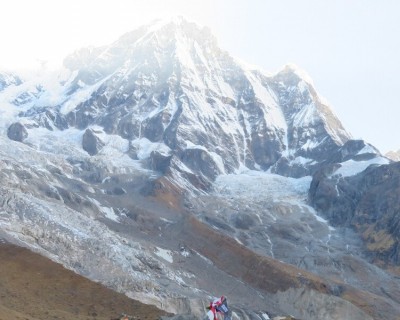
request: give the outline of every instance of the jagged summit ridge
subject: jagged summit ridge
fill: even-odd
[[[139,63],[144,63],[149,64],[154,59],[155,64],[150,64],[153,68],[157,66],[165,68],[166,58],[181,58],[183,64],[188,57],[180,51],[196,44],[203,47],[207,46],[211,50],[218,47],[215,37],[211,33],[209,29],[200,27],[193,23],[187,21],[182,18],[176,18],[167,20],[158,20],[153,23],[134,30],[123,35],[116,41],[109,45],[96,48],[95,47],[83,48],[73,53],[64,60],[64,65],[71,70],[77,70],[90,67],[97,71],[102,68],[107,68],[107,72],[114,72],[119,68],[132,69]]]

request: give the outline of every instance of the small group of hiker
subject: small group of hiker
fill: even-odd
[[[212,301],[211,301],[209,306],[207,308],[208,311],[206,320],[231,320],[230,310],[228,309],[227,300],[225,296],[221,296],[220,298],[216,298]]]

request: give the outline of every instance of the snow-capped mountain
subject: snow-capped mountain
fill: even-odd
[[[389,319],[400,310],[398,300],[390,298],[398,294],[398,280],[364,259],[362,241],[357,234],[339,226],[335,229],[309,205],[307,197],[320,172],[329,168],[333,178],[339,180],[356,175],[371,165],[381,165],[389,162],[372,146],[362,141],[352,140],[330,108],[318,95],[309,77],[297,67],[289,66],[272,75],[239,62],[220,48],[209,30],[179,18],[145,26],[124,35],[112,44],[101,47],[80,49],[66,58],[64,71],[27,78],[2,74],[0,97],[0,163],[2,183],[0,187],[0,236],[27,246],[90,278],[146,302],[157,303],[168,311],[201,310],[202,299],[221,290],[230,297],[239,315],[257,320],[266,311],[280,313],[286,310],[300,318],[329,319],[351,315],[351,319],[371,319],[376,315]],[[377,282],[384,286],[386,294],[382,295]],[[377,279],[365,285],[364,278]]]
[[[303,176],[312,173],[320,163],[330,158],[350,137],[330,108],[319,97],[309,79],[295,67],[288,66],[276,75],[269,75],[259,70],[252,70],[244,66],[218,47],[216,40],[208,29],[199,27],[182,19],[178,19],[144,27],[126,34],[109,46],[79,50],[65,59],[65,65],[71,72],[70,78],[62,84],[60,97],[50,102],[42,97],[48,95],[44,85],[37,86],[42,91],[25,93],[16,98],[21,110],[18,121],[24,124],[25,128],[44,127],[50,130],[65,130],[71,127],[87,131],[88,138],[83,147],[92,155],[101,151],[104,135],[118,135],[129,143],[129,153],[134,158],[150,157],[149,149],[160,151],[165,160],[161,166],[168,167],[174,162],[182,173],[199,175],[212,182],[217,175],[234,172],[242,167],[265,170],[291,176]]]

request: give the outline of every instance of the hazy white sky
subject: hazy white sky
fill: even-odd
[[[347,130],[351,132],[354,138],[362,138],[376,146],[383,152],[400,149],[400,140],[397,135],[399,131],[400,109],[398,96],[400,89],[400,1],[393,0],[187,0],[14,0],[3,1],[0,16],[1,43],[0,56],[0,68],[7,69],[32,67],[46,60],[52,65],[74,50],[87,45],[103,45],[114,41],[122,34],[156,18],[181,15],[202,25],[208,25],[217,37],[221,47],[237,57],[271,72],[277,71],[288,63],[294,63],[307,72],[313,80],[317,90],[327,99]]]

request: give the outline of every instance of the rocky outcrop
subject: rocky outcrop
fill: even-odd
[[[396,266],[400,265],[400,217],[398,213],[400,209],[400,200],[398,196],[400,192],[400,163],[393,163],[387,165],[371,166],[357,175],[348,177],[335,176],[334,172],[338,165],[327,167],[314,175],[309,194],[311,203],[321,214],[328,218],[331,224],[339,226],[351,226],[362,236],[366,244],[366,249],[377,262]]]
[[[186,149],[182,154],[181,158],[183,163],[184,163],[194,172],[201,172],[206,177],[212,181],[216,178],[216,176],[222,173],[217,164],[213,158],[206,150],[200,149]]]
[[[169,169],[172,157],[172,155],[164,154],[158,151],[152,151],[150,155],[150,165],[152,170],[161,172],[163,174],[167,173],[168,169]]]
[[[275,75],[272,86],[278,94],[277,95],[283,113],[288,126],[287,132],[288,150],[292,150],[292,154],[296,157],[300,157],[322,161],[326,160],[328,155],[335,151],[342,145],[350,139],[350,135],[346,131],[339,120],[326,103],[319,97],[308,76],[294,66],[288,65],[282,71]]]
[[[363,140],[348,140],[345,144],[336,150],[327,161],[329,163],[339,163],[344,162],[349,160],[362,161],[369,160],[374,158],[378,155],[379,157],[380,153],[379,150],[367,143]]]
[[[87,129],[84,134],[82,140],[82,146],[84,150],[88,152],[92,156],[97,154],[105,144],[104,143],[95,133],[93,130]]]
[[[7,134],[8,138],[15,141],[22,142],[28,137],[28,132],[24,125],[19,122],[18,122],[11,124],[7,131]]]

